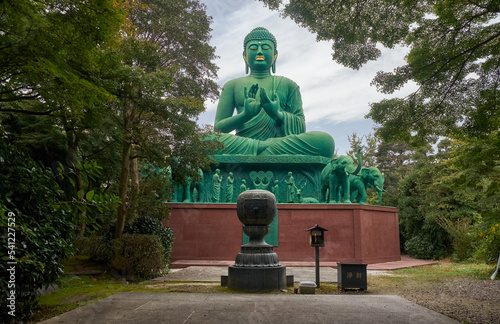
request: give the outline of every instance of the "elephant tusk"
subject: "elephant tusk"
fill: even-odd
[[[384,192],[386,192],[386,190],[377,186],[374,187],[379,191]]]

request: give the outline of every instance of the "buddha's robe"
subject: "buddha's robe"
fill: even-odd
[[[305,119],[302,107],[302,101],[298,85],[293,81],[285,77],[273,76],[273,89],[267,93],[276,92],[279,98],[280,104],[280,111],[282,111],[284,116],[283,121],[280,125],[274,120],[262,109],[257,115],[237,129],[235,135],[231,134],[221,134],[219,139],[224,145],[227,148],[216,153],[221,154],[260,155],[306,155],[332,157],[334,150],[334,143],[332,138],[329,134],[321,132],[305,132]],[[258,151],[259,141],[264,141],[269,139],[273,139],[272,144],[263,151],[259,153]],[[259,102],[259,96],[255,99]]]

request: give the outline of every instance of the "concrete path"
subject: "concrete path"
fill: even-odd
[[[317,295],[283,294],[278,292],[273,294],[223,294],[157,293],[119,293],[83,307],[79,308],[43,322],[47,324],[64,323],[124,323],[171,323],[175,324],[204,323],[284,323],[289,324],[302,323],[354,323],[359,324],[370,323],[407,323],[411,324],[426,323],[460,323],[445,316],[413,303],[398,296],[360,294],[352,295]],[[193,282],[220,282],[221,275],[227,275],[227,266],[192,266],[181,269],[175,269],[165,276],[151,280],[151,282],[182,281]],[[287,275],[294,275],[294,281],[315,281],[315,267],[287,266]],[[330,267],[320,267],[320,281],[324,283],[337,282],[337,270]],[[391,274],[385,271],[368,270],[368,275]],[[385,265],[374,269],[390,270],[393,265]],[[416,261],[410,260],[413,265]]]
[[[164,276],[150,280],[148,281],[152,282],[183,281],[206,282],[220,282],[222,274],[228,276],[228,268],[220,266],[191,266],[183,269],[174,269],[168,274]],[[294,282],[305,281],[316,281],[315,267],[286,267],[286,275],[294,275]],[[337,270],[329,267],[320,267],[320,282],[331,283],[337,282]],[[377,272],[368,271],[368,274]]]
[[[460,323],[449,318],[397,296],[339,295],[312,295],[256,294],[199,294],[177,293],[120,293],[53,318],[42,323],[48,324],[63,323],[111,323],[123,324],[130,323],[170,323],[174,324],[205,323],[267,323],[271,324],[282,323],[290,324],[319,323],[402,323],[421,324]]]

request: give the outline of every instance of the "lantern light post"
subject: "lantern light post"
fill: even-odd
[[[310,239],[310,245],[315,248],[315,255],[316,277],[316,287],[318,288],[320,287],[320,283],[319,260],[319,247],[324,247],[324,232],[328,230],[319,226],[317,223],[315,226],[306,230],[307,231],[309,231]]]

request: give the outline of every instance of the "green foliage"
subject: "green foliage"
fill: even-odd
[[[129,278],[134,278],[149,279],[159,275],[165,270],[164,250],[162,245],[158,236],[154,235],[130,234],[124,234],[120,239],[116,239],[111,242],[111,247],[112,257],[109,266],[118,271],[121,276]]]
[[[104,217],[116,211],[116,208],[120,201],[116,195],[102,192],[99,187],[102,168],[94,161],[93,162],[85,163],[78,162],[73,168],[66,172],[66,168],[60,163],[57,169],[59,179],[64,180],[68,180],[72,187],[79,189],[71,198],[66,195],[70,200],[63,203],[72,207],[79,216],[80,234],[84,234],[86,228],[89,235],[95,233],[105,224],[109,224],[109,220]],[[75,182],[79,179],[79,185]],[[97,188],[93,187],[97,184]]]
[[[445,190],[441,191],[437,190],[433,191],[430,190],[431,186],[435,181],[441,171],[440,165],[434,162],[432,157],[421,155],[420,160],[414,165],[413,169],[404,179],[399,182],[399,187],[400,197],[398,200],[401,242],[405,248],[407,255],[414,257],[420,257],[425,256],[426,259],[438,259],[446,255],[450,241],[448,233],[436,222],[436,218],[441,214],[446,212],[446,207],[443,200],[449,200],[454,198],[448,196],[449,192]]]
[[[480,229],[485,226],[478,226],[478,229],[476,233],[478,237],[478,239],[475,251],[475,258],[480,261],[485,262],[489,264],[495,264],[500,256],[500,223],[493,223],[488,228]]]
[[[15,266],[16,314],[16,320],[21,319],[31,312],[37,301],[38,289],[46,287],[55,282],[62,273],[60,261],[73,253],[74,216],[69,205],[61,204],[62,193],[51,172],[41,167],[27,156],[17,151],[3,140],[0,140],[0,226],[2,230],[2,246],[8,247],[8,238],[13,238],[10,228],[15,230],[14,255]],[[2,290],[2,296],[8,296],[8,282],[10,277],[7,273],[7,260],[13,261],[9,256],[6,249],[1,249],[0,254],[2,261],[0,268],[0,278]],[[16,218],[13,222],[9,219],[12,215]],[[4,306],[2,312],[9,310]]]
[[[102,236],[94,235],[90,236],[78,236],[75,240],[74,244],[77,255],[82,255],[89,256],[89,260],[90,259],[94,261],[103,262],[108,260],[111,258],[110,249],[108,245],[105,241]]]
[[[169,266],[172,247],[175,238],[173,232],[170,228],[164,226],[159,219],[148,216],[140,216],[133,223],[124,225],[124,234],[133,235],[141,235],[154,236],[160,244],[161,258],[163,264],[161,269],[164,270]],[[115,242],[114,235],[116,229],[116,225],[112,224],[99,236],[81,237],[77,240],[80,253],[88,253],[91,260],[100,262],[109,266],[113,266],[116,256],[113,251]],[[123,275],[129,275],[128,271]],[[132,268],[131,272],[135,272]]]
[[[472,255],[473,251],[473,242],[474,240],[471,223],[471,219],[467,218],[459,218],[454,222],[448,219],[443,216],[437,218],[437,223],[447,231],[450,235],[452,242],[453,252],[452,259],[455,261],[465,261],[469,259]]]
[[[463,121],[469,119],[479,107],[488,112],[498,111],[498,105],[493,98],[498,97],[500,56],[500,23],[498,19],[500,8],[499,0],[459,1],[424,1],[412,0],[404,1],[380,0],[311,1],[300,1],[260,0],[271,7],[317,35],[318,40],[332,41],[333,59],[347,67],[358,69],[366,62],[378,59],[381,54],[380,45],[387,48],[406,45],[410,49],[406,58],[407,64],[396,68],[391,72],[379,71],[372,82],[380,92],[391,94],[409,82],[415,82],[419,89],[405,98],[394,98],[371,104],[371,111],[367,116],[383,126],[376,131],[385,140],[395,140],[407,141],[414,137],[427,140],[428,136],[435,134],[446,136],[468,126]]]
[[[110,117],[116,122],[114,127],[122,133],[119,138],[120,156],[120,175],[118,181],[118,194],[122,204],[118,207],[115,237],[120,237],[127,217],[135,217],[140,193],[137,176],[139,164],[151,163],[165,169],[175,157],[182,161],[179,166],[181,176],[185,174],[193,176],[198,167],[208,168],[211,160],[209,156],[220,143],[207,139],[212,128],[197,126],[196,119],[204,109],[204,100],[216,98],[218,88],[213,79],[216,75],[217,68],[213,62],[215,58],[215,49],[209,44],[211,18],[206,15],[205,6],[196,1],[147,0],[139,2],[129,1],[123,4],[131,27],[124,30],[124,38],[120,40],[117,47],[106,51],[100,61],[101,69],[96,77],[102,85],[115,96],[115,100],[108,104]],[[127,212],[126,205],[133,206]]]
[[[204,141],[210,128],[202,128],[195,123],[198,116],[204,109],[204,101],[209,98],[215,99],[219,90],[213,79],[216,75],[217,68],[213,62],[215,58],[215,49],[209,45],[211,18],[206,15],[204,6],[197,1],[184,1],[148,0],[140,2],[140,6],[132,5],[126,8],[129,20],[133,28],[120,42],[117,47],[105,52],[100,61],[102,68],[97,77],[103,86],[117,98],[109,104],[112,119],[119,123],[114,126],[124,131],[119,140],[123,143],[134,143],[133,155],[138,155],[141,163],[150,162],[162,167],[171,162],[168,157],[176,156],[183,160],[182,165],[208,166],[210,160],[207,156],[217,145],[211,141]]]
[[[114,8],[114,0],[68,1],[49,0],[45,1],[15,0],[17,1],[1,1],[0,6],[2,17],[0,24],[0,61],[4,63],[0,73],[0,111],[26,111],[38,114],[64,114],[70,111],[77,114],[82,114],[81,108],[90,103],[94,103],[110,98],[108,94],[92,82],[89,76],[91,71],[96,68],[95,62],[99,47],[104,47],[115,38],[123,18],[122,13]],[[39,100],[37,106],[22,104],[26,100]],[[62,106],[65,110],[61,111]]]
[[[494,235],[486,235],[499,221],[499,180],[498,163],[500,156],[497,134],[493,132],[480,138],[472,138],[462,141],[443,140],[438,145],[438,152],[434,155],[426,155],[414,156],[416,162],[411,173],[400,182],[401,195],[398,206],[400,210],[400,230],[404,242],[422,234],[428,235],[431,241],[447,247],[450,243],[453,250],[453,257],[459,260],[466,260],[474,255],[482,261],[494,262],[499,251],[498,242]]]
[[[125,225],[124,233],[135,234],[145,234],[154,235],[158,237],[161,243],[162,247],[162,251],[164,263],[164,267],[168,267],[170,263],[170,257],[173,243],[175,238],[172,230],[168,227],[164,226],[159,219],[146,216],[142,216],[137,219],[130,225]]]
[[[376,156],[377,146],[378,142],[375,136],[370,133],[368,135],[360,137],[355,133],[350,134],[352,135],[348,135],[348,140],[350,144],[350,149],[346,154],[351,157],[355,160],[357,159],[357,149],[362,146],[361,156],[362,154],[362,163],[363,167],[369,167],[376,166]]]
[[[448,254],[448,250],[446,246],[435,241],[431,235],[417,234],[405,242],[405,250],[408,255],[415,258],[422,259],[440,259],[444,257]]]
[[[500,220],[500,137],[498,130],[476,137],[467,138],[462,141],[454,141],[451,147],[454,157],[449,161],[457,170],[442,180],[453,186],[453,190],[463,198],[478,215],[474,220],[473,227],[469,234],[475,238],[474,243],[476,248],[475,255],[479,260],[484,262],[495,263],[500,253],[500,243],[497,232]]]

